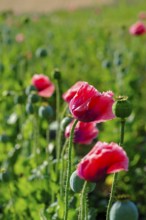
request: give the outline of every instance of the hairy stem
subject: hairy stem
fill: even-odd
[[[114,200],[115,194],[115,189],[117,182],[118,177],[118,173],[114,173],[113,182],[112,184],[110,197],[109,202],[107,207],[106,220],[109,220],[109,215],[112,204]],[[124,133],[125,119],[123,118],[121,118],[121,130],[120,135],[121,133],[120,138],[120,145],[123,146],[124,140]]]
[[[67,220],[68,218],[68,205],[69,189],[69,183],[71,172],[71,159],[72,151],[73,139],[75,127],[78,121],[79,120],[75,120],[72,127],[70,135],[69,143],[68,148],[68,156],[67,171],[66,183],[65,192],[65,207],[64,220]]]

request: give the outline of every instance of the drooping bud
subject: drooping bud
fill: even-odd
[[[122,201],[118,200],[120,201],[116,201],[111,208],[110,213],[110,220],[138,220],[138,212],[137,208],[135,204],[129,200],[124,200]]]
[[[116,99],[118,100],[114,103],[112,109],[113,107],[113,113],[117,116],[115,117],[124,118],[129,117],[132,111],[132,107],[130,102],[128,101],[128,97],[124,96],[120,96]]]

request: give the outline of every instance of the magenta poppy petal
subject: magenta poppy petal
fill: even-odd
[[[84,123],[86,122],[78,122],[75,128],[74,135],[74,141],[75,143],[84,144],[88,144],[92,143],[93,139],[95,139],[97,136],[99,131],[98,130],[96,127],[96,123],[94,122]],[[72,121],[66,128],[65,131],[65,137],[67,137],[67,139],[70,135],[71,130],[73,123]]]
[[[38,94],[43,97],[51,97],[54,92],[55,88],[54,84],[50,81],[48,77],[42,74],[35,74],[32,78],[32,85],[34,85],[38,91]]]
[[[98,91],[92,86],[85,82],[84,83],[76,93],[76,94],[72,99],[69,104],[69,108],[73,116],[80,121],[87,122],[89,122],[96,121],[97,123],[112,119],[115,117],[115,116],[112,111],[112,106],[114,102],[113,98],[113,94],[111,91],[107,92],[101,93]]]
[[[137,22],[130,27],[129,30],[130,34],[135,35],[142,35],[146,32],[146,28],[144,24],[141,22],[139,21]]]
[[[97,142],[95,146],[92,149],[81,161],[78,165],[77,168],[77,172],[80,177],[81,178],[87,180],[87,181],[96,182],[101,179],[105,178],[106,175],[112,173],[118,172],[122,170],[128,171],[128,163],[129,161],[125,151],[118,144],[114,143],[113,142],[109,144],[105,142]]]
[[[85,82],[79,81],[73,85],[69,90],[62,95],[62,97],[65,101],[69,103],[71,100],[75,95],[78,90],[84,83]]]
[[[43,97],[51,97],[54,92],[55,88],[53,84],[52,85],[45,89],[38,92],[39,95]]]

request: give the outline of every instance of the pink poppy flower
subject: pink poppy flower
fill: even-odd
[[[139,18],[140,19],[141,19],[145,20],[146,18],[146,11],[141,11],[138,16]]]
[[[112,111],[112,106],[114,102],[113,97],[113,93],[110,91],[101,93],[94,88],[94,87],[90,85],[86,82],[83,83],[83,84],[76,93],[74,97],[71,100],[69,104],[69,107],[70,111],[74,117],[80,121],[87,122],[96,121],[96,123],[103,122],[107,120],[113,119],[115,116]]]
[[[25,40],[25,37],[23,33],[18,33],[15,37],[16,42],[21,43]]]
[[[83,81],[79,81],[73,85],[68,91],[63,94],[63,96],[62,96],[65,101],[69,103],[71,100],[75,95],[78,90],[84,83]]]
[[[130,34],[135,35],[141,35],[145,33],[146,32],[146,28],[144,24],[141,22],[139,21],[137,22],[130,27],[129,30]]]
[[[74,135],[74,141],[75,143],[84,144],[91,144],[94,138],[95,139],[97,136],[99,131],[98,130],[96,127],[96,123],[94,122],[88,122],[90,123],[82,122],[78,122],[75,128]],[[66,128],[65,132],[65,136],[67,139],[70,135],[71,129],[74,121],[72,121]]]
[[[54,84],[50,81],[48,77],[42,74],[35,74],[32,78],[32,85],[34,85],[38,91],[39,96],[46,97],[51,97],[54,92],[55,88]]]
[[[127,171],[128,169],[128,163],[129,161],[125,151],[118,144],[114,143],[113,142],[109,144],[105,142],[97,142],[95,146],[92,149],[81,161],[78,165],[77,168],[77,175],[81,178],[85,180],[93,182],[97,182],[98,180],[102,179],[108,174],[115,173],[123,170]]]

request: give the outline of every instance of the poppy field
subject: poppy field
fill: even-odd
[[[144,0],[135,1],[122,0],[106,5],[82,9],[72,8],[46,14],[28,14],[16,15],[10,11],[0,12],[0,103],[1,107],[0,122],[0,219],[9,220],[98,220],[146,220],[146,214],[146,113],[146,104],[145,100],[146,94],[146,4]]]

